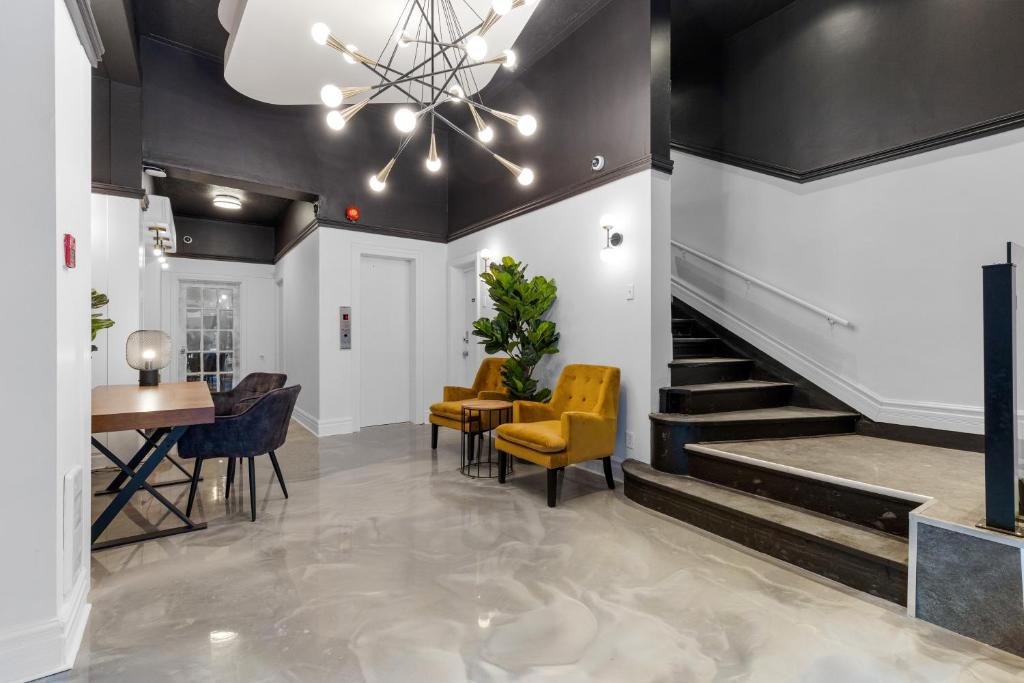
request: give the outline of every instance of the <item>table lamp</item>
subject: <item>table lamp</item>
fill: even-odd
[[[160,381],[159,371],[169,365],[171,352],[171,338],[167,333],[157,330],[138,330],[129,335],[126,346],[126,355],[129,366],[139,371],[139,386],[158,386]]]

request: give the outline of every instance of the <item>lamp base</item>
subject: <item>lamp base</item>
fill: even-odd
[[[160,382],[160,377],[159,370],[139,370],[139,386],[143,386],[147,387],[152,386],[158,386]]]

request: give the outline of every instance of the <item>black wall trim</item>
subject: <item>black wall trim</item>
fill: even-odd
[[[1022,111],[929,138],[830,165],[804,171],[788,168],[710,148],[706,148],[673,140],[672,148],[689,154],[803,184],[855,170],[992,135],[1024,127],[1024,111]]]
[[[651,169],[671,175],[673,173],[674,163],[670,158],[665,158],[658,155],[652,155],[651,160]]]
[[[443,243],[446,241],[443,235],[431,235],[417,231],[346,221],[340,221],[324,218],[317,218],[318,226],[352,231],[414,239],[422,241]]]
[[[141,199],[145,196],[145,189],[130,187],[99,182],[92,182],[91,189],[93,193],[132,198]]]
[[[874,422],[867,418],[862,418],[857,425],[857,433],[861,435],[898,441],[980,453],[985,451],[984,442],[985,435],[894,424]]]
[[[104,52],[104,48],[97,24],[92,10],[90,0],[65,0],[65,4],[80,42],[84,49],[91,66],[95,68],[98,64]]]
[[[449,233],[447,242],[451,242],[494,225],[562,201],[635,173],[652,169],[665,171],[664,160],[655,161],[650,154],[639,159],[632,161],[583,181],[556,191],[532,201],[473,224]],[[672,162],[668,161],[668,172],[671,173]]]
[[[303,241],[307,237],[315,231],[318,226],[317,220],[315,219],[307,224],[296,236],[284,245],[278,245],[278,250],[275,255],[274,262],[278,262],[282,258],[291,250]]]

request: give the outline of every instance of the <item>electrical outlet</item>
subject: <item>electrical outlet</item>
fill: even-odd
[[[634,449],[635,445],[634,433],[631,431],[627,431],[625,435],[626,445],[627,449]]]
[[[635,286],[632,282],[626,285],[626,300],[630,301],[635,299]]]

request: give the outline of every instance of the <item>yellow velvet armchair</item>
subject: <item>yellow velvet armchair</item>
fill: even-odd
[[[498,426],[496,446],[499,452],[499,481],[505,481],[506,462],[509,455],[532,462],[546,468],[548,505],[555,508],[557,493],[557,473],[569,465],[598,458],[602,459],[608,488],[613,489],[611,458],[615,448],[620,379],[619,368],[591,365],[568,365],[563,370],[549,403],[514,401],[514,422]]]
[[[437,448],[439,426],[462,431],[461,412],[463,402],[473,399],[487,399],[508,400],[507,392],[502,383],[501,371],[507,359],[500,357],[490,357],[484,359],[475,377],[472,387],[445,386],[443,390],[443,401],[431,405],[429,420],[431,424],[431,449]]]

